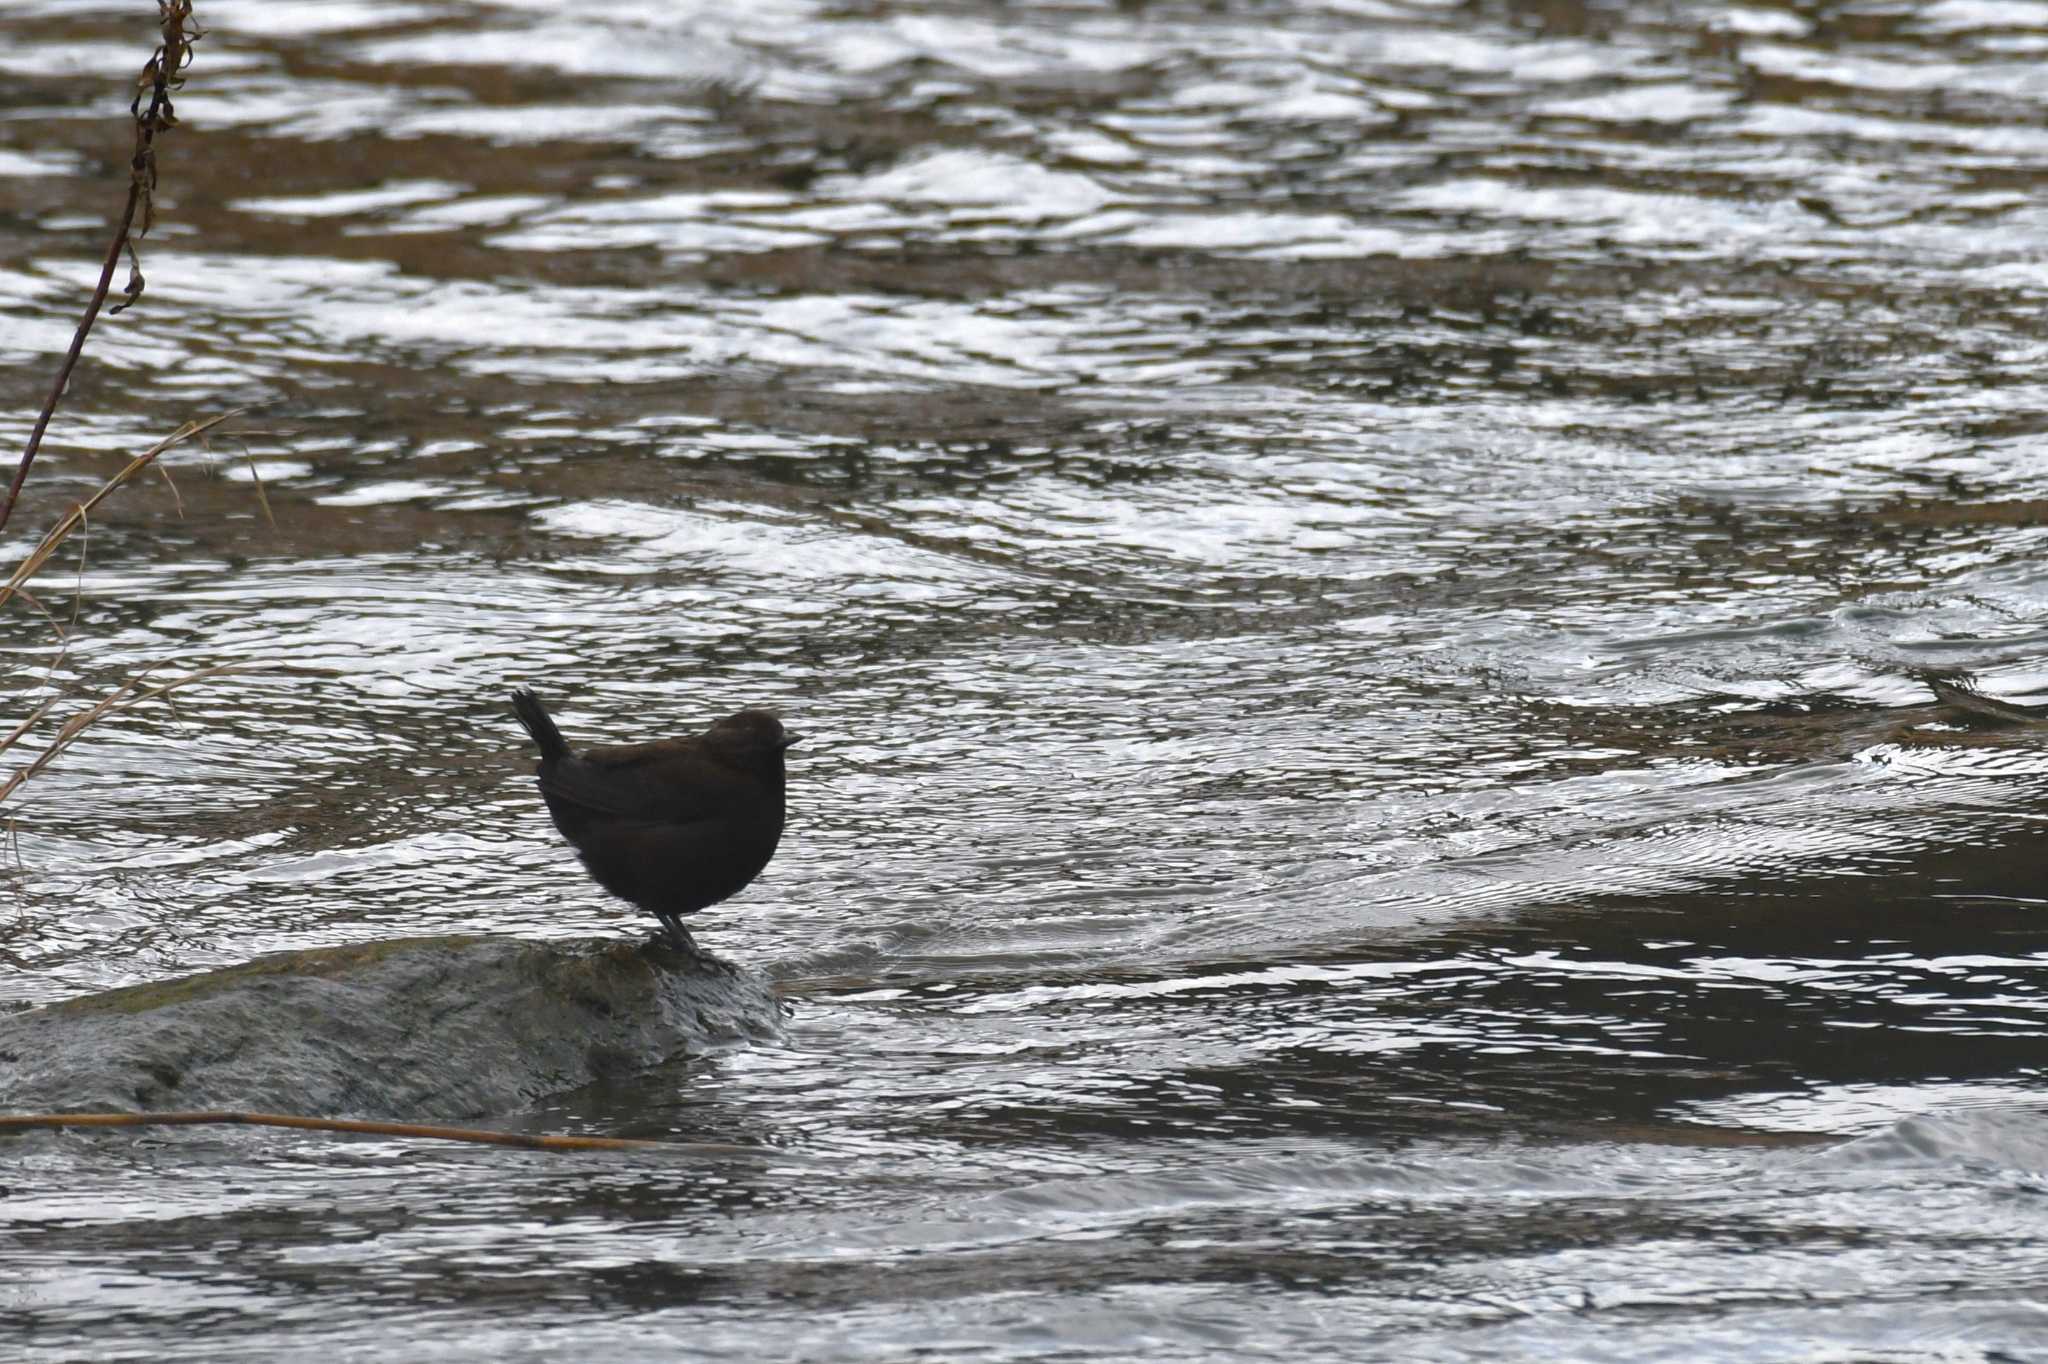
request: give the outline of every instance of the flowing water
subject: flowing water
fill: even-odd
[[[506,691],[534,684],[578,742],[682,733],[743,704],[777,707],[796,729],[790,834],[761,882],[695,922],[700,941],[775,976],[793,1008],[788,1044],[733,1048],[495,1120],[514,1127],[756,1144],[760,1159],[567,1157],[297,1134],[22,1137],[0,1149],[0,1353],[23,1360],[97,1359],[2008,1359],[2048,1357],[2046,741],[2031,722],[1936,696],[1940,678],[2019,704],[2048,699],[2048,5],[2033,0],[948,3],[200,0],[204,39],[166,138],[142,303],[100,323],[0,551],[8,564],[126,458],[190,418],[265,405],[113,498],[0,621],[0,720],[60,698],[36,736],[138,672],[261,663],[104,721],[6,804],[0,1000],[37,1004],[297,948],[427,933],[642,934],[652,925],[591,886],[546,823]],[[130,81],[155,39],[148,5],[16,0],[0,12],[0,442],[19,449],[94,277],[126,179]]]

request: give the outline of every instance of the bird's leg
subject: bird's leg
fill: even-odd
[[[679,914],[658,915],[664,931],[655,938],[655,942],[662,943],[688,957],[695,966],[705,970],[738,974],[736,966],[701,949],[681,924]]]
[[[662,924],[669,944],[676,950],[695,960],[703,960],[706,954],[695,944],[693,938],[681,924],[679,916],[672,914],[662,914],[657,916]]]

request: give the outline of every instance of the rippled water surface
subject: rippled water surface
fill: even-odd
[[[138,671],[263,663],[105,722],[12,800],[0,888],[0,1000],[36,1004],[294,948],[444,931],[563,937],[649,927],[589,884],[547,825],[505,692],[537,685],[575,740],[653,738],[756,703],[796,726],[790,835],[764,879],[696,924],[702,942],[776,976],[794,1009],[789,1046],[729,1050],[497,1121],[520,1127],[755,1143],[759,1160],[557,1157],[294,1135],[21,1138],[0,1151],[0,1335],[11,1358],[1602,1359],[1994,1360],[2048,1356],[2046,730],[1937,684],[2048,702],[2048,2],[1662,3],[608,4],[200,0],[205,37],[167,139],[142,303],[100,324],[0,551],[11,565],[72,502],[185,419],[263,406],[112,500],[0,620],[0,718],[60,698],[36,736]],[[0,447],[19,449],[85,299],[123,189],[130,79],[155,40],[147,5],[19,0],[0,10]]]

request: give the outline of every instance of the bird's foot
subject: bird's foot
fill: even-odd
[[[700,948],[689,933],[675,920],[665,919],[661,930],[655,933],[647,946],[680,954],[688,959],[693,966],[708,971],[736,972],[738,968]]]

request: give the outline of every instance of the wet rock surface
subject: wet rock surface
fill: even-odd
[[[321,1116],[448,1119],[508,1111],[593,1081],[655,1065],[679,1054],[780,1036],[780,1006],[765,978],[739,968],[691,960],[661,947],[634,941],[531,942],[508,938],[442,936],[271,955],[238,967],[89,996],[0,1019],[0,1107],[15,1111],[272,1110]]]

